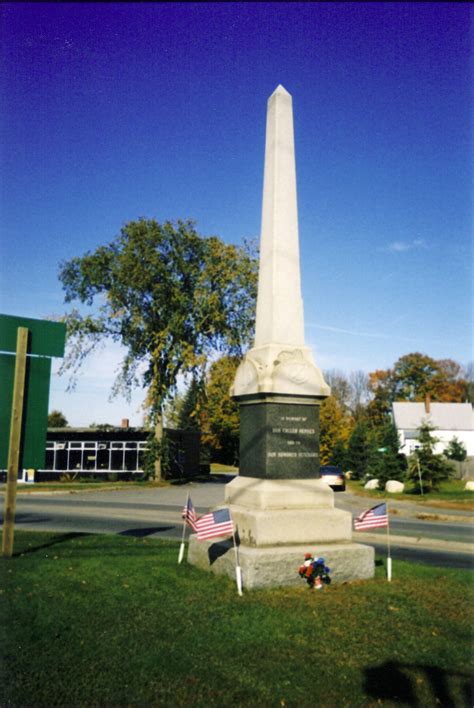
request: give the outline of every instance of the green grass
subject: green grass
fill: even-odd
[[[178,543],[116,536],[63,535],[16,532],[14,558],[1,561],[2,587],[0,651],[1,705],[39,706],[331,706],[470,705],[467,685],[471,669],[473,587],[471,573],[394,562],[392,583],[386,583],[383,567],[377,567],[375,580],[328,586],[321,592],[309,592],[303,582],[296,588],[252,591],[239,598],[233,582],[186,565],[177,566]]]
[[[238,473],[239,468],[235,466],[218,463],[211,463],[211,474],[221,474]]]
[[[474,510],[474,496],[473,492],[464,490],[465,484],[465,480],[449,480],[441,483],[439,489],[422,495],[419,492],[418,488],[409,485],[405,487],[405,491],[400,494],[390,494],[389,497],[398,500],[410,501],[429,505],[442,506],[468,510]],[[387,498],[387,493],[383,490],[368,490],[364,489],[365,482],[349,480],[346,485],[348,491],[359,496],[363,496],[378,499]]]

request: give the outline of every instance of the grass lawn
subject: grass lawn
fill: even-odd
[[[238,474],[239,468],[235,466],[230,465],[226,465],[219,463],[211,463],[211,474],[227,474],[231,473]]]
[[[468,688],[472,656],[473,574],[469,571],[448,570],[394,562],[394,581],[386,583],[383,566],[377,567],[375,580],[328,586],[321,592],[310,592],[303,583],[297,588],[246,592],[239,599],[233,582],[177,563],[178,543],[143,538],[22,532],[16,531],[14,558],[0,561],[2,587],[1,618],[1,704],[8,706],[258,706],[465,706],[472,705]]]

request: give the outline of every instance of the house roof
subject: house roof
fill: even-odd
[[[430,403],[430,414],[427,413],[423,402],[416,403],[406,402],[396,402],[392,404],[394,420],[397,429],[402,430],[416,430],[424,422],[428,422],[437,430],[451,430],[455,431],[468,430],[474,430],[474,415],[472,403]]]

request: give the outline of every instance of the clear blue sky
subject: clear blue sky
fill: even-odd
[[[390,367],[400,355],[416,351],[466,364],[472,357],[472,133],[472,10],[468,4],[444,3],[5,3],[1,5],[3,62],[1,144],[2,151],[0,312],[40,318],[65,312],[57,264],[114,239],[124,222],[143,216],[161,219],[194,218],[199,232],[233,242],[260,235],[266,101],[279,82],[293,95],[303,291],[307,340],[321,369],[368,370]],[[50,407],[62,409],[71,424],[116,423],[124,416],[139,424],[136,396],[130,406],[124,400],[106,403],[119,352],[109,347],[86,367],[74,394],[65,394],[65,378],[53,378]]]

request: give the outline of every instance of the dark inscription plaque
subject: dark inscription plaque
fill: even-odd
[[[244,476],[273,479],[319,478],[319,406],[315,404],[307,404],[259,401],[240,404],[240,474]]]

